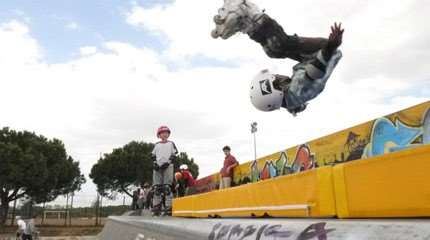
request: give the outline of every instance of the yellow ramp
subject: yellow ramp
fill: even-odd
[[[332,171],[332,167],[327,166],[300,173],[279,177],[222,190],[215,191],[184,198],[174,199],[173,204],[173,216],[204,217],[218,216],[225,217],[239,217],[260,216],[267,215],[279,217],[324,217],[335,216],[336,212],[335,206],[334,195]]]
[[[430,216],[430,145],[424,145],[424,146],[371,158],[366,160],[355,161],[338,165],[333,168],[335,191],[338,217],[343,218],[395,217],[426,217]]]

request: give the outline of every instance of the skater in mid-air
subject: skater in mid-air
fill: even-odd
[[[247,0],[224,0],[224,4],[214,19],[216,27],[212,32],[212,37],[227,39],[238,32],[245,33],[253,40],[260,44],[267,55],[272,58],[289,58],[299,62],[298,64],[293,67],[293,74],[289,77],[271,73],[267,70],[261,71],[254,79],[251,84],[251,101],[256,108],[263,111],[270,111],[284,107],[291,113],[295,115],[305,109],[308,102],[320,94],[324,88],[327,81],[342,55],[337,48],[341,45],[344,30],[342,29],[341,24],[334,24],[331,28],[331,32],[328,39],[324,38],[314,38],[300,37],[296,35],[287,35],[279,24],[262,11],[254,4]]]

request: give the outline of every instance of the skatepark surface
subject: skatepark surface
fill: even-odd
[[[316,239],[320,240],[331,239],[337,239],[358,240],[362,239],[373,240],[430,240],[430,219],[357,219],[353,220],[327,219],[281,218],[209,218],[205,219],[199,218],[153,217],[144,212],[143,216],[130,216],[110,217],[103,230],[99,235],[99,239],[109,240],[126,239],[132,239],[141,240],[146,239],[159,240],[182,239],[206,239],[211,240],[220,239],[286,239],[297,240]]]

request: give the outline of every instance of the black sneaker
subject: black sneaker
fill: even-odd
[[[169,208],[164,209],[163,214],[163,216],[172,216],[172,208],[171,207]]]
[[[161,214],[161,205],[156,205],[158,206],[154,206],[151,211],[152,211],[152,216],[160,216]]]

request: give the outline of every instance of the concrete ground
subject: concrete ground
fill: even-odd
[[[53,236],[51,237],[39,237],[38,240],[96,240],[98,239],[97,236],[58,236]],[[7,234],[3,234],[1,235],[0,236],[0,240],[16,240],[14,235],[9,235],[11,234],[5,235]]]
[[[199,240],[203,239],[214,240],[231,239],[229,240],[242,239],[248,240],[255,239],[267,239],[310,240],[316,239],[321,240],[345,240],[430,240],[430,219],[364,219],[356,220],[322,219],[246,218],[223,219],[219,218],[213,219],[182,218],[164,217],[153,217],[143,214],[143,216],[132,216],[110,217],[103,230],[99,235],[99,239],[106,240],[128,239],[139,240],[165,240],[182,239]]]

